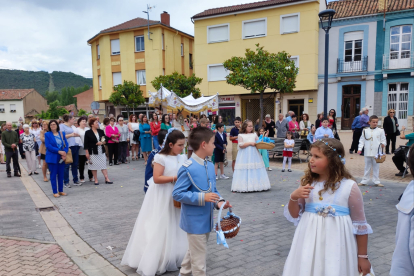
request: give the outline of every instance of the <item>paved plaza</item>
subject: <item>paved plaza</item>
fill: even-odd
[[[42,190],[76,234],[100,255],[126,275],[138,275],[135,270],[120,264],[124,252],[144,198],[143,187],[144,170],[142,161],[135,161],[129,164],[109,167],[109,178],[115,182],[112,186],[103,184],[96,186],[91,182],[86,182],[83,186],[65,189],[69,196],[57,198],[53,197],[49,181],[45,183],[40,175],[30,178],[25,172],[22,178],[0,179],[1,225],[0,236],[17,237],[53,242],[54,240],[21,182],[31,181]],[[303,171],[295,170],[291,173],[281,173],[279,168],[273,166],[273,171],[269,172],[272,188],[266,192],[240,194],[231,192],[231,179],[218,181],[217,187],[223,197],[229,200],[234,207],[233,211],[243,219],[240,233],[229,241],[230,250],[216,244],[216,237],[212,233],[208,246],[208,275],[281,275],[284,263],[290,248],[295,228],[283,215],[283,206],[288,203],[289,195],[299,184]],[[403,192],[411,176],[407,176],[404,182],[384,180],[385,188],[368,186],[360,188],[364,195],[366,217],[375,232],[369,236],[369,253],[376,275],[388,275],[394,246],[395,230],[397,219],[396,205],[398,196]],[[231,168],[225,168],[226,175],[232,176]],[[100,183],[104,183],[102,174],[99,174]],[[178,272],[171,272],[164,275],[178,275]],[[26,165],[23,160],[22,169]],[[13,203],[20,200],[21,204]],[[77,264],[77,258],[73,261]]]

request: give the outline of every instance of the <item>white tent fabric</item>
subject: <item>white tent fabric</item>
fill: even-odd
[[[150,91],[149,105],[152,107],[156,107],[162,104],[162,106],[168,109],[177,110],[184,110],[191,113],[198,112],[207,111],[205,110],[218,111],[218,92],[215,96],[201,97],[196,99],[191,95],[181,98],[171,91],[168,91],[166,88],[162,87],[157,92],[151,93]]]

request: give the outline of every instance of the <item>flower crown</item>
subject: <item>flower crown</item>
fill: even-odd
[[[167,140],[168,135],[175,130],[179,130],[176,128],[170,128],[167,133],[165,137],[162,145],[161,148],[162,150],[165,146],[165,144]]]
[[[320,141],[322,142],[331,149],[335,152],[336,152],[336,148],[333,147],[329,145],[329,143],[322,140],[323,139],[319,139],[316,141]],[[338,156],[343,165],[345,165],[346,161],[346,159],[342,157],[342,156],[338,154]]]

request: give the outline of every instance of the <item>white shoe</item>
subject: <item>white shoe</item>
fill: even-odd
[[[80,180],[81,183],[85,183],[85,180]]]
[[[43,167],[39,164],[38,167],[40,169]]]
[[[216,175],[216,180],[218,180],[218,175]]]
[[[273,170],[269,167],[268,166],[268,171],[272,171]]]
[[[229,177],[228,177],[223,174],[220,176],[220,179],[229,179]]]

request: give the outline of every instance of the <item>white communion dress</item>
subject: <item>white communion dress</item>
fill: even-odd
[[[173,206],[172,192],[174,187],[174,183],[160,184],[155,184],[152,177],[148,182],[149,186],[121,263],[121,265],[127,265],[131,267],[136,268],[138,273],[143,276],[152,276],[156,274],[161,274],[167,271],[177,271],[181,265],[183,259],[188,249],[187,235],[179,226],[181,209],[177,208]],[[187,159],[185,155],[171,156],[173,155],[156,154],[153,162],[164,166],[164,176],[176,176],[179,169]]]
[[[291,248],[284,267],[283,276],[359,276],[358,267],[358,257],[356,235],[372,234],[371,226],[366,221],[362,195],[355,181],[344,178],[340,183],[339,187],[334,193],[330,190],[322,194],[322,200],[320,200],[319,191],[323,189],[323,182],[316,182],[312,184],[314,188],[307,199],[299,199],[300,212],[298,218],[293,218],[288,209],[288,205],[285,206],[284,213],[286,218],[297,226],[292,243]]]
[[[271,189],[270,183],[263,159],[258,150],[255,146],[249,146],[245,148],[240,148],[244,143],[255,142],[260,138],[254,133],[247,134],[238,134],[238,143],[239,149],[237,155],[233,177],[231,191],[240,192],[246,192],[263,191]]]

